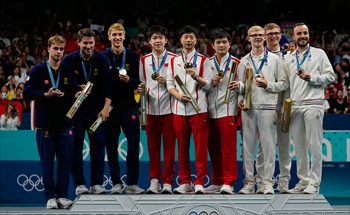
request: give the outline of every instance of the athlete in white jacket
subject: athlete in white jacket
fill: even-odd
[[[205,189],[206,193],[213,193],[234,194],[233,186],[237,178],[237,151],[236,147],[237,141],[237,125],[235,116],[237,115],[237,90],[232,91],[230,95],[230,102],[228,103],[224,102],[227,87],[230,75],[240,64],[239,60],[229,54],[230,43],[231,39],[229,34],[222,30],[218,30],[212,33],[211,39],[212,45],[215,50],[215,56],[209,59],[211,70],[213,76],[212,87],[207,96],[209,105],[208,111],[209,113],[209,136],[208,149],[211,160],[212,170],[212,185]],[[233,62],[236,62],[235,68],[231,66]],[[231,75],[235,79],[237,73]]]
[[[253,68],[253,72],[260,75],[259,79],[256,75],[252,82],[251,101],[250,110],[246,110],[242,111],[243,143],[243,160],[245,177],[244,182],[244,186],[239,193],[246,194],[255,193],[254,184],[254,158],[256,143],[258,139],[261,143],[264,162],[263,172],[261,173],[264,186],[264,194],[274,194],[273,186],[274,182],[272,179],[274,173],[275,163],[276,139],[276,125],[277,115],[276,111],[278,96],[278,92],[282,92],[288,87],[286,75],[283,69],[282,60],[276,55],[270,53],[264,48],[263,44],[265,40],[265,30],[259,26],[253,26],[248,31],[248,39],[252,45],[252,51],[241,59],[241,64],[246,68]],[[240,101],[240,105],[243,106],[243,101]]]
[[[296,42],[297,50],[287,57],[285,61],[285,66],[289,74],[291,99],[293,100],[291,122],[291,132],[294,144],[297,161],[297,174],[300,182],[292,189],[288,191],[291,193],[318,193],[321,181],[322,169],[322,152],[323,122],[324,110],[323,106],[324,100],[324,86],[334,82],[335,78],[333,69],[324,51],[318,48],[310,47],[309,42],[309,31],[307,26],[303,23],[299,23],[294,26],[293,38]],[[308,151],[309,149],[311,156],[311,168],[310,170]]]
[[[180,39],[183,46],[183,53],[180,55],[171,59],[168,70],[167,81],[167,86],[169,91],[176,99],[173,109],[174,117],[174,124],[175,134],[178,144],[179,176],[181,185],[178,188],[174,189],[174,193],[179,193],[184,194],[193,192],[191,185],[191,176],[189,152],[191,134],[192,132],[195,148],[195,160],[197,172],[197,177],[194,182],[195,188],[195,193],[205,193],[203,186],[204,184],[204,178],[207,174],[207,149],[209,129],[209,125],[207,113],[207,104],[206,91],[210,89],[212,76],[209,62],[206,57],[197,53],[194,47],[197,41],[197,30],[191,26],[186,26],[180,31],[181,37]],[[184,95],[179,85],[176,83],[174,78],[177,74],[180,77],[195,101],[197,102],[200,108],[198,112],[194,110],[190,102],[190,96]],[[192,63],[192,68],[184,68],[185,63]]]
[[[153,52],[140,59],[139,75],[141,83],[146,83],[147,93],[146,101],[147,111],[147,123],[146,128],[147,140],[147,144],[150,161],[149,170],[151,184],[147,192],[153,194],[162,192],[163,193],[172,193],[172,186],[174,182],[175,168],[174,169],[175,155],[175,147],[176,143],[173,125],[173,121],[172,106],[174,102],[174,99],[168,91],[166,85],[167,70],[170,62],[170,59],[176,56],[176,55],[167,51],[164,47],[167,41],[167,29],[158,25],[156,25],[148,29],[148,34],[149,42],[153,48]],[[161,162],[161,149],[162,137],[163,141],[164,170],[162,175]],[[163,180],[163,189],[161,189],[161,177]],[[143,90],[139,85],[139,92]]]

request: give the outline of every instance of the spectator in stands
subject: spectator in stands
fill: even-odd
[[[40,58],[37,59],[35,63],[36,65],[44,63],[48,60],[48,53],[46,49],[43,49],[41,53],[41,54]]]
[[[77,43],[77,40],[78,36],[76,31],[71,27],[72,25],[70,20],[68,20],[67,23],[66,31],[65,36],[66,42],[65,51],[69,51],[67,52],[71,53],[77,50],[79,47]],[[44,44],[46,44],[45,42]]]
[[[16,90],[15,78],[13,76],[9,76],[8,78],[8,82],[6,83],[7,91],[7,100],[13,100],[11,99],[15,98],[15,88]]]
[[[29,46],[25,46],[25,51],[27,56],[26,61],[29,61],[31,63],[29,64],[34,64],[35,62],[35,58],[31,55],[30,54],[30,50]]]
[[[339,77],[338,80],[339,80],[338,83],[342,85],[342,86],[344,97],[348,96],[347,92],[347,88],[350,84],[350,78],[345,76],[345,73],[342,71],[340,71],[340,75],[337,76]]]
[[[238,35],[236,35],[236,36],[232,38],[231,47],[231,54],[237,58],[239,59],[240,57],[240,55],[245,55],[244,47],[241,41],[241,37]]]
[[[1,97],[0,101],[1,100],[2,101],[7,100],[7,87],[5,83],[4,85],[2,85],[0,93]]]
[[[349,59],[342,59],[341,64],[344,74],[345,72],[346,77],[350,77],[350,72]]]
[[[325,89],[325,94],[324,109],[324,113],[328,113],[330,111],[327,111],[331,108],[330,107],[329,103],[327,99],[327,94]]]
[[[28,102],[27,104],[26,100],[24,100],[22,90],[23,92],[23,88],[19,87],[19,85],[16,89],[16,96],[13,100],[12,98],[12,101],[19,101],[21,103],[22,111],[28,111],[29,109],[28,104],[27,106]],[[23,87],[25,85],[21,86]],[[24,83],[20,83],[22,84]]]
[[[0,40],[4,42],[5,46],[6,47],[11,46],[11,42],[6,36],[6,31],[4,30],[2,30],[0,34]]]
[[[34,55],[36,60],[35,64],[39,64],[38,61],[39,58],[40,60],[43,51],[45,50],[46,51],[46,55],[47,57],[47,52],[42,42],[42,38],[41,37],[38,37],[34,38],[34,49],[33,47]]]
[[[16,128],[20,126],[19,114],[19,111],[15,108],[14,104],[10,103],[8,103],[5,110],[5,113],[1,115],[0,122],[1,126],[1,130],[19,130]]]
[[[6,77],[5,76],[4,67],[2,66],[0,66],[0,86],[1,86],[7,82],[5,82],[6,78],[5,80]]]
[[[17,58],[13,51],[13,50],[12,46],[8,46],[10,47],[7,47],[7,55],[12,65],[15,65],[17,61]]]
[[[345,100],[343,96],[343,92],[342,90],[338,90],[337,93],[337,99],[332,103],[331,108],[332,108],[334,113],[338,114],[343,113],[347,113],[348,111],[348,105],[347,100]]]
[[[26,77],[23,76],[23,74],[21,74],[21,71],[19,66],[16,66],[13,71],[13,76],[15,80],[15,84],[17,88],[18,84],[25,81]]]
[[[347,102],[348,104],[348,112],[349,114],[350,106],[350,86],[348,86],[347,89],[347,96],[348,97],[344,98]]]

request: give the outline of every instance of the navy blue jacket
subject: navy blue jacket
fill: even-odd
[[[90,70],[90,64],[92,61],[92,66],[91,73],[89,81],[94,84],[89,95],[83,102],[77,111],[91,112],[89,111],[101,111],[104,106],[106,97],[112,100],[112,86],[111,88],[112,80],[112,67],[109,59],[100,53],[94,50],[94,56],[90,58],[86,63],[84,60],[85,69],[86,67],[87,76],[89,76]],[[85,85],[87,82],[84,75],[83,70],[82,64],[83,60],[80,56],[80,49],[66,56],[62,61],[62,62],[67,64],[74,68],[77,80],[77,85]]]
[[[119,71],[116,67],[122,67],[123,52],[116,54],[113,53],[110,48],[101,53],[108,57],[111,62],[113,69],[113,93],[112,106],[117,109],[127,109],[132,108],[137,106],[134,95],[134,90],[138,88],[138,84],[140,83],[139,78],[139,57],[137,53],[129,49],[125,48],[126,51],[125,68],[127,70],[127,74],[130,78],[127,84],[119,80]],[[114,59],[113,57],[114,54]]]
[[[72,120],[65,117],[76,99],[74,97],[77,90],[76,80],[74,70],[69,65],[61,63],[60,66],[60,76],[58,88],[61,92],[65,92],[63,97],[52,97],[48,98],[44,96],[44,93],[48,92],[51,87],[53,87],[47,67],[46,63],[33,67],[24,86],[23,95],[24,99],[31,100],[35,100],[35,127],[50,130],[54,130],[65,129],[72,126]],[[53,80],[57,80],[55,74]],[[54,70],[52,70],[53,74]]]

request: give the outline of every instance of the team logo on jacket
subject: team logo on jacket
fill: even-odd
[[[72,135],[73,134],[72,130],[69,130],[69,135]]]
[[[49,80],[45,80],[45,84],[49,84]]]
[[[64,78],[64,84],[68,84],[68,78]]]
[[[320,118],[319,114],[317,117],[316,115],[316,119],[319,120]]]
[[[165,62],[164,67],[168,67],[168,65],[170,64],[166,63]]]
[[[94,69],[94,75],[98,75],[98,69]]]
[[[294,63],[295,61],[296,60],[292,59],[291,63]]]
[[[132,115],[132,119],[136,119],[136,115]]]
[[[77,75],[78,74],[78,70],[75,70],[75,74]]]
[[[129,64],[125,64],[125,69],[128,70],[129,70]]]
[[[49,138],[49,131],[45,131],[44,138]]]
[[[180,64],[176,64],[180,67],[182,66]]]

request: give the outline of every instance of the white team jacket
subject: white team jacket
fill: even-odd
[[[241,67],[240,62],[237,58],[231,56],[231,61],[229,62],[229,66],[227,71],[225,75],[221,80],[220,84],[217,86],[212,86],[207,96],[208,100],[209,106],[208,105],[209,118],[220,118],[228,116],[237,116],[237,90],[231,91],[230,102],[225,104],[224,99],[229,78],[231,70],[232,62],[235,61],[238,63],[238,67]],[[213,77],[216,76],[217,70],[214,61],[216,61],[215,57],[209,58],[209,60]],[[229,54],[228,54],[222,58],[219,66],[220,70],[224,71],[226,67],[228,60]],[[237,67],[236,77],[238,72],[238,68]]]
[[[266,89],[256,86],[256,82],[254,76],[252,81],[251,102],[251,109],[262,109],[271,110],[276,109],[278,98],[278,93],[283,91],[287,89],[288,85],[287,77],[284,71],[282,61],[277,55],[268,52],[267,58],[267,62],[265,62],[260,74],[263,74],[268,83]],[[241,59],[241,64],[246,68],[253,68],[253,73],[255,76],[255,72],[253,64],[249,53]],[[257,69],[259,68],[264,56],[265,52],[258,56],[253,56],[254,62]],[[244,71],[240,70],[239,79],[243,83]],[[239,100],[243,99],[241,96]],[[240,91],[242,92],[242,88]]]
[[[211,86],[212,75],[209,61],[204,55],[198,54],[195,68],[196,72],[199,76],[207,81],[207,83],[204,87],[200,87],[194,79],[189,75],[185,72],[183,59],[181,54],[171,59],[170,64],[168,67],[167,83],[167,87],[169,91],[174,87],[180,94],[184,94],[176,82],[174,78],[175,75],[179,75],[185,85],[190,93],[201,109],[198,113],[202,113],[207,112],[207,104],[206,91],[210,90]],[[188,116],[195,115],[197,113],[189,102],[182,102],[176,99],[175,100],[175,104],[173,107],[173,113],[177,115]],[[188,54],[187,59],[184,58],[186,62],[191,62],[193,65],[193,60],[195,51]]]
[[[318,48],[310,47],[310,51],[305,62],[300,66],[306,73],[311,75],[311,80],[308,82],[301,79],[297,74],[297,67],[296,56],[297,50],[291,54],[287,56],[284,65],[289,75],[290,88],[291,98],[293,101],[293,107],[308,105],[317,106],[323,106],[324,98],[324,86],[334,82],[335,76],[332,66],[329,61],[324,51]],[[298,53],[298,57],[300,64],[307,50],[302,53]]]
[[[139,75],[141,83],[146,83],[147,91],[147,114],[152,115],[164,115],[172,113],[172,107],[174,104],[174,98],[167,89],[166,85],[160,84],[156,81],[151,78],[152,73],[153,75],[152,62],[152,56],[155,64],[155,69],[158,69],[162,61],[165,54],[165,50],[159,57],[155,54],[153,52],[145,56],[140,59],[139,70]],[[159,72],[159,75],[165,77],[167,80],[167,71],[171,58],[177,56],[169,51],[164,64],[162,68]]]

